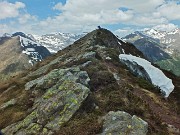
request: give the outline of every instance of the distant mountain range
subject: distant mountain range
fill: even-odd
[[[169,32],[156,30],[155,29],[151,29],[144,31],[137,31],[128,35],[121,39],[133,43],[136,47],[138,49],[143,52],[143,53],[147,58],[150,61],[158,65],[162,68],[170,71],[179,76],[180,76],[180,33],[180,29],[178,28]]]
[[[39,36],[37,35],[29,35],[29,37],[35,41],[46,47],[51,53],[57,53],[57,51],[64,49],[64,48],[73,43],[77,40],[84,36],[85,34],[86,33],[82,34],[78,34],[80,35],[75,34],[65,33],[55,33],[53,34],[47,34]]]
[[[13,34],[12,35],[7,33],[3,34],[2,38],[3,37],[11,37],[21,35],[21,36],[30,40],[40,45],[46,47],[52,54],[54,53],[58,53],[56,52],[65,48],[69,45],[74,43],[74,42],[82,37],[86,34],[88,33],[77,34],[65,33],[59,33],[61,32],[57,33],[49,34],[40,35],[30,34],[26,34],[22,32],[17,32]],[[1,36],[0,38],[1,40]]]
[[[21,32],[17,32],[11,35],[9,34],[5,34],[1,37],[0,38],[0,51],[1,49],[0,58],[1,63],[0,66],[0,80],[5,80],[18,73],[30,67],[36,63],[40,61],[41,61],[48,56],[52,55],[51,54],[45,47],[36,42],[30,38],[25,34]]]
[[[30,67],[36,63],[43,60],[45,58],[58,51],[63,49],[74,42],[75,41],[82,37],[85,33],[79,35],[67,33],[62,33],[46,34],[41,36],[30,34],[26,34],[22,32],[17,32],[13,34],[4,33],[2,37],[0,37],[0,50],[4,50],[3,51],[0,55],[0,60],[3,61],[0,65],[0,80],[5,80],[21,71]]]

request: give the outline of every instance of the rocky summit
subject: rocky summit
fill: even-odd
[[[168,82],[163,88],[172,88],[169,94],[164,96],[161,89],[154,83],[151,70],[148,73],[148,68],[140,64],[133,62],[136,60],[128,60],[128,64],[121,60],[120,56],[125,55],[132,58],[140,58],[144,60],[146,57],[137,49],[131,43],[127,43],[119,39],[109,31],[102,28],[100,28],[89,33],[66,48],[38,63],[30,69],[25,72],[18,74],[13,78],[5,82],[0,84],[0,128],[3,134],[12,135],[120,135],[154,135],[161,134],[165,135],[174,134],[180,134],[180,84],[179,86],[180,78],[167,71],[159,69],[160,77],[167,78]],[[137,65],[138,72],[132,69],[131,65]],[[158,66],[151,64],[152,69],[157,69]]]

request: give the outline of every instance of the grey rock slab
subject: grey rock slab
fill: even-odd
[[[127,113],[122,111],[119,111],[115,112],[111,111],[106,115],[104,116],[103,133],[102,131],[101,135],[110,135],[108,134],[115,135],[146,135],[148,131],[148,126],[147,122],[146,122],[140,118],[134,115],[132,117],[131,115]]]

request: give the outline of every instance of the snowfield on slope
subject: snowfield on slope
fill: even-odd
[[[165,76],[163,72],[159,69],[153,66],[150,62],[146,60],[135,56],[124,54],[120,54],[119,57],[120,61],[121,61],[129,67],[129,68],[137,73],[138,70],[138,75],[142,77],[143,77],[143,75],[141,71],[139,70],[137,66],[139,65],[139,66],[144,68],[144,69],[148,75],[152,84],[160,88],[161,92],[166,95],[164,96],[167,97],[168,97],[170,93],[174,90],[174,86],[172,82],[172,80]],[[130,61],[131,65],[128,64]],[[133,69],[136,67],[137,67],[137,69]]]
[[[35,62],[42,61],[43,58],[42,57],[40,52],[37,52],[39,51],[35,49],[38,47],[41,47],[41,45],[32,40],[25,38],[21,36],[19,36],[21,45],[23,49],[22,53],[23,53],[29,56],[30,59],[29,62],[33,67],[34,63]]]

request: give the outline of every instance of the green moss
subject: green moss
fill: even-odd
[[[34,124],[31,128],[30,130],[35,131],[40,131],[41,128],[39,124]]]
[[[48,132],[47,128],[43,128],[42,134],[48,134]]]
[[[32,123],[33,121],[37,116],[37,113],[38,112],[34,111],[29,115],[25,118],[25,119],[15,126],[15,131],[17,131],[22,128],[25,127],[26,127]]]
[[[44,94],[43,99],[48,99],[50,98],[54,95],[55,91],[54,93],[52,89],[50,89]]]
[[[78,102],[75,98],[71,98],[71,102],[75,104],[78,104]]]
[[[70,105],[71,104],[66,104],[63,108],[63,110],[59,112],[60,115],[64,115],[63,114],[67,109]]]
[[[67,90],[71,87],[73,87],[74,83],[68,80],[67,80],[63,81],[63,83],[59,86],[59,90]]]

